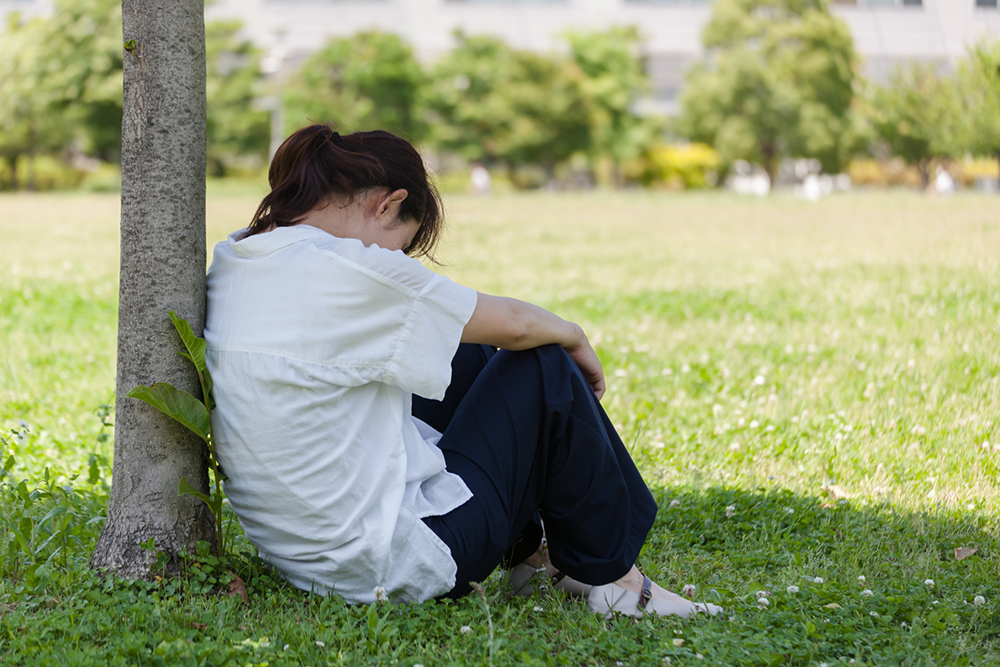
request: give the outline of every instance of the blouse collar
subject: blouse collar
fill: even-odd
[[[279,227],[267,232],[257,234],[243,238],[247,229],[242,229],[229,235],[228,239],[231,249],[238,255],[246,257],[263,255],[307,239],[331,236],[325,231],[307,224],[298,224],[293,226]]]

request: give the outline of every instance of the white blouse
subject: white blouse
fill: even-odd
[[[477,300],[476,292],[442,277],[402,253],[335,236],[302,224],[244,238],[238,231],[216,246],[208,274],[207,355],[217,405],[211,419],[218,457],[226,476],[225,491],[249,539],[289,582],[302,589],[339,594],[350,602],[371,603],[379,586],[395,601],[426,600],[453,588],[457,569],[449,548],[419,519],[447,513],[473,496],[460,477],[446,471],[443,455],[435,445],[440,434],[411,416],[411,394],[441,400],[451,380],[451,361]]]

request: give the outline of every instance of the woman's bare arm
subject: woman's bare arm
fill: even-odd
[[[486,344],[509,350],[524,350],[548,344],[557,344],[564,348],[581,370],[599,400],[606,390],[603,369],[586,335],[581,327],[535,305],[514,299],[478,293],[478,301],[473,314],[463,331],[461,342]]]

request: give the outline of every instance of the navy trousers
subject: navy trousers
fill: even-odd
[[[538,519],[543,519],[551,562],[564,573],[584,583],[599,585],[619,579],[632,567],[652,525],[657,506],[615,430],[579,369],[565,351],[554,344],[522,352],[498,351],[487,346],[461,344],[453,360],[451,384],[442,402],[413,397],[412,414],[444,434],[438,445],[444,454],[448,470],[462,478],[475,497],[446,515],[424,518],[425,523],[448,545],[458,566],[456,586],[446,597],[459,597],[470,592],[469,582],[483,581],[504,559],[517,564],[537,549],[542,535]]]

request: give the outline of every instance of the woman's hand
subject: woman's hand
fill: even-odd
[[[602,366],[587,337],[583,333],[583,342],[573,347],[563,347],[578,366],[594,392],[597,399],[601,401],[606,389],[605,380]]]
[[[538,306],[511,298],[493,296],[479,293],[475,311],[463,331],[462,342],[486,344],[509,350],[524,350],[548,344],[557,344],[566,350],[582,372],[599,400],[604,394],[606,388],[602,366],[583,329],[574,323],[569,322]]]

